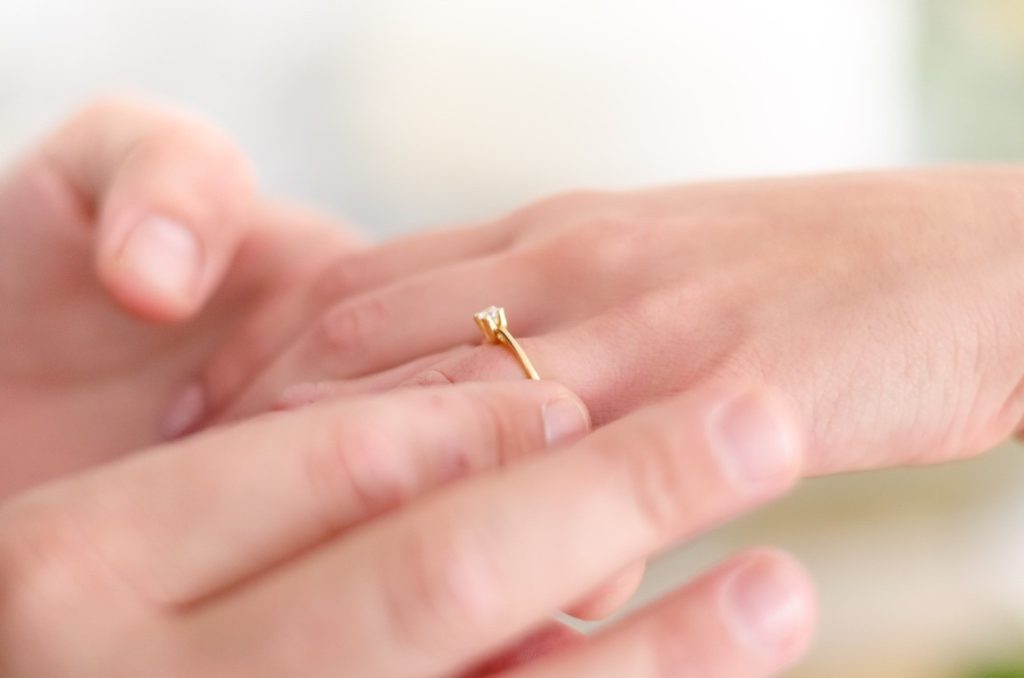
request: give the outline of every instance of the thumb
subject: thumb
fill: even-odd
[[[243,238],[253,187],[245,159],[229,140],[199,120],[149,104],[121,98],[102,100],[82,110],[43,146],[49,161],[78,193],[95,226],[95,264],[100,279],[114,297],[130,311],[154,320],[179,320],[193,315],[219,286]]]

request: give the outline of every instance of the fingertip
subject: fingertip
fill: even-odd
[[[806,568],[788,553],[765,547],[743,555],[729,566],[719,592],[719,609],[723,620],[737,642],[754,654],[772,657],[779,662],[787,664],[794,662],[806,651],[812,641],[817,619],[817,599],[814,585]]]
[[[580,602],[568,608],[565,612],[575,618],[584,621],[600,621],[621,609],[635,594],[643,580],[646,568],[645,564],[641,563],[627,569],[603,585]]]
[[[248,163],[235,145],[220,132],[186,114],[117,100],[89,109],[76,120],[71,131],[58,134],[54,143],[58,169],[87,199],[98,216],[95,226],[95,265],[100,279],[120,305],[137,315],[153,321],[175,321],[193,316],[220,284],[244,236],[255,190]]]
[[[164,215],[152,214],[119,228],[108,228],[101,231],[97,264],[100,276],[117,300],[128,309],[149,319],[161,321],[175,321],[191,316],[202,304],[202,293],[207,255],[204,244],[193,228],[181,220]]]
[[[549,448],[565,445],[581,438],[591,430],[592,422],[587,406],[575,393],[562,384],[552,381],[523,381],[512,387],[525,399],[524,404],[533,408],[537,402],[541,403],[540,413],[543,425],[544,444]]]
[[[804,454],[804,436],[793,408],[775,391],[760,386],[731,389],[711,400],[715,403],[707,415],[707,437],[729,479],[740,489],[783,489],[791,485],[802,473]]]
[[[193,383],[184,388],[171,398],[157,422],[157,431],[163,440],[173,440],[193,432],[204,416],[206,409],[206,395],[201,383]]]

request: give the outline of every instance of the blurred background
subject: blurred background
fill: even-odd
[[[934,162],[1024,159],[1024,0],[522,0],[502,3],[471,0],[4,0],[0,4],[0,158],[7,159],[89,97],[108,91],[135,90],[189,106],[231,131],[254,159],[265,186],[347,216],[381,238],[433,225],[485,219],[549,193],[580,187],[619,187],[720,177],[800,173]],[[809,563],[822,590],[822,628],[815,650],[794,676],[903,678],[1024,676],[1024,451],[1008,446],[979,460],[933,469],[866,474],[808,482],[796,495],[662,558],[654,566],[637,602],[651,599],[733,550],[764,542],[788,547]]]

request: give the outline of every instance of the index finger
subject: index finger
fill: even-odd
[[[42,513],[68,519],[130,588],[157,605],[183,605],[237,582],[453,478],[510,462],[585,432],[588,423],[585,408],[568,390],[550,382],[465,386],[405,391],[388,396],[335,402],[290,413],[279,413],[234,427],[210,431],[61,484],[20,502],[22,516],[36,503],[50,508]]]
[[[282,670],[304,661],[303,675],[330,675],[327,667],[344,666],[354,676],[434,676],[470,666],[543,622],[552,612],[584,595],[617,570],[739,512],[777,496],[794,482],[800,471],[802,447],[795,420],[780,400],[758,391],[743,393],[693,392],[610,425],[560,453],[533,460],[504,472],[467,480],[317,550],[290,566],[208,604],[192,620],[197,637],[214,637],[230,628],[239,647],[259,647],[264,665]],[[217,648],[203,648],[211,654],[201,660],[220,669],[239,668]]]

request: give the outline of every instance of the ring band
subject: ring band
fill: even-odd
[[[474,319],[482,332],[486,343],[503,345],[512,353],[519,363],[527,378],[533,380],[541,380],[539,375],[521,346],[508,329],[508,323],[504,308],[496,306],[492,306],[475,314]]]

